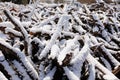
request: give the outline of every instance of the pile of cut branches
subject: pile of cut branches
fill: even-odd
[[[99,3],[95,3],[90,5],[81,4],[77,2],[70,4],[54,4],[40,3],[36,2],[27,6],[12,4],[14,3],[0,3],[0,80],[119,80],[120,76],[119,77],[120,71],[120,6],[113,4]]]

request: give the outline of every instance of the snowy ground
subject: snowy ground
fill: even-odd
[[[120,68],[120,4],[115,4],[97,3],[90,4],[92,5],[81,4],[78,2],[67,4],[68,3],[52,4],[36,2],[25,6],[21,5],[17,5],[12,3],[0,3],[0,80],[119,80]]]

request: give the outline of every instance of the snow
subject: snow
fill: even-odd
[[[96,0],[97,3],[105,2],[103,0]]]
[[[83,61],[84,63],[84,61],[87,56],[89,52],[89,43],[88,45],[89,40],[87,39],[88,37],[89,36],[85,35],[85,44],[78,54],[79,55],[75,55],[77,56],[71,60],[71,64],[75,63],[79,61]]]
[[[102,31],[102,35],[108,42],[111,41],[110,37],[109,37],[107,32],[104,30]]]
[[[79,60],[80,61],[75,62],[72,66],[71,68],[70,66],[70,70],[74,73],[75,77],[76,75],[79,79],[81,76],[82,67],[83,65],[82,66],[83,62]]]
[[[76,34],[71,32],[66,31],[62,31],[63,35],[60,36],[63,37],[61,36],[65,37],[63,36],[69,36],[73,38],[75,35],[76,37]]]
[[[95,66],[92,62],[90,65],[89,63],[89,70],[90,74],[89,75],[88,80],[95,80]]]
[[[102,47],[101,47],[106,54],[113,63],[115,67],[116,66],[120,65],[120,62],[119,62],[112,56],[110,52],[106,49],[105,48],[103,45]]]
[[[101,57],[101,59],[107,68],[108,70],[112,71],[111,65],[110,64],[105,58]]]
[[[4,61],[5,57],[4,59],[4,56],[0,50],[0,61]]]
[[[44,70],[45,66],[44,68],[44,63],[42,61],[39,67],[39,72],[40,76],[39,74],[39,80],[43,80],[45,76]]]
[[[57,28],[53,35],[52,36],[49,42],[45,48],[43,50],[39,56],[39,59],[41,59],[46,56],[49,51],[51,47],[55,42],[56,39],[60,36],[62,29],[63,23],[64,21],[68,21],[68,20],[70,16],[66,15],[62,15],[59,21],[58,22]]]
[[[113,76],[109,75],[105,75],[102,77],[106,80],[117,80],[119,79],[115,79]]]
[[[59,18],[59,15],[54,15],[56,16],[50,16],[49,18],[42,21],[38,24],[38,27],[41,27],[47,24],[51,21],[56,20],[54,19]]]
[[[1,38],[5,40],[6,40],[10,37],[9,36],[0,31],[0,38]]]
[[[54,44],[51,49],[51,52],[48,58],[51,59],[49,58],[54,59],[58,56],[58,55],[60,51],[59,47],[57,46],[59,45]]]
[[[32,34],[36,33],[40,33],[40,32],[44,34],[45,33],[49,34],[49,35],[53,34],[52,31],[48,30],[49,29],[45,29],[42,27],[38,28],[40,29],[32,28],[31,27],[30,32],[34,33]]]
[[[111,54],[105,47],[106,46],[102,45],[101,48],[106,54],[113,63],[116,67],[117,66],[120,65],[120,64]],[[91,41],[92,39],[94,43],[98,43],[98,42],[95,37],[91,36]]]
[[[83,29],[82,26],[78,25],[80,26],[75,25],[74,28],[81,34],[87,33],[85,32],[87,31]]]
[[[52,80],[56,70],[56,67],[54,67],[45,77],[43,80]]]
[[[85,9],[87,14],[90,14],[90,10],[88,9],[86,4],[83,5]]]
[[[2,39],[0,39],[0,45],[1,43],[4,47],[5,46],[13,51],[15,54],[15,55],[19,56],[17,57],[21,59],[20,60],[27,69],[28,70],[25,70],[29,72],[30,70],[30,74],[36,79],[38,79],[38,75],[36,71],[31,64],[27,59],[25,56],[25,54],[24,54],[17,49],[14,48],[9,44]],[[9,68],[10,67],[6,61],[6,67],[8,67]],[[12,69],[11,71],[13,72]],[[15,74],[14,72],[13,74]],[[17,79],[19,80],[19,78]],[[8,70],[9,70],[10,69],[8,69]],[[6,69],[7,69],[7,68],[6,68]]]
[[[31,24],[31,22],[29,21],[27,22],[21,22],[21,24],[27,28],[29,28],[29,27]]]
[[[52,28],[52,26],[50,25],[45,25],[42,27],[46,30],[51,30]]]
[[[111,42],[107,43],[106,41],[101,38],[98,37],[97,39],[98,41],[102,41],[104,44],[106,46],[110,48],[117,49],[118,49],[120,48],[116,45],[111,44]],[[110,44],[109,45],[109,43],[110,43]]]
[[[7,22],[2,22],[0,23],[0,27],[6,27],[11,28],[15,28],[15,27],[11,22],[5,21]]]
[[[11,11],[5,10],[7,15],[9,15],[9,16],[15,24],[16,26],[17,24],[17,27],[21,30],[22,34],[25,39],[26,42],[28,42],[28,35],[26,34],[28,34],[24,27],[22,25],[20,21],[12,16],[10,12]]]
[[[67,75],[69,80],[79,80],[79,78],[75,75],[74,74],[72,71],[70,71],[68,67],[64,67],[64,70],[66,74]]]
[[[17,76],[15,72],[12,68],[11,66],[10,68],[10,64],[5,60],[5,57],[4,57],[2,52],[0,52],[0,60],[1,60],[3,61],[0,61],[0,65],[1,63],[3,65],[5,70],[7,71],[10,76],[11,74],[11,79],[14,80],[20,80],[18,76]]]
[[[17,36],[22,36],[21,32],[19,32],[15,30],[14,30],[11,28],[5,28],[5,33],[12,33]]]
[[[79,53],[79,49],[80,45],[78,44],[77,43],[75,50],[73,51],[74,55],[73,53],[73,58],[75,58]]]
[[[42,3],[38,1],[29,4],[25,6],[23,5],[16,5],[12,3],[0,3],[0,60],[0,65],[2,65],[7,73],[11,76],[11,80],[52,80],[55,78],[57,73],[59,78],[59,72],[64,76],[60,78],[68,78],[68,80],[79,80],[82,78],[87,77],[88,80],[94,80],[97,78],[101,79],[114,80],[118,80],[117,76],[113,73],[113,69],[117,70],[116,67],[120,66],[119,57],[118,55],[120,51],[120,29],[119,10],[119,6],[115,4],[108,4],[103,1],[105,0],[96,0],[97,3],[89,4],[82,4],[74,0],[70,0],[70,2],[62,3]],[[2,70],[0,73],[0,78],[6,78],[3,80],[7,80],[6,75]],[[11,59],[7,54],[12,56],[16,59]],[[107,60],[105,56],[109,58]]]
[[[89,45],[88,44],[89,40],[87,38],[89,37],[86,35],[84,35],[86,44],[83,46],[81,50],[77,52],[76,56],[71,60],[70,64],[74,65],[73,66],[71,69],[78,78],[82,77],[81,76],[82,66],[84,65],[82,65],[86,58],[89,53]]]
[[[1,71],[0,72],[0,80],[8,80]]]
[[[99,14],[94,12],[95,13],[92,13],[93,18],[98,21],[97,23],[102,26],[100,28],[102,31],[104,28],[104,26],[99,17]]]
[[[38,75],[36,71],[29,61],[27,59],[23,53],[19,52],[19,51],[14,49],[15,52],[19,54],[16,54],[19,56],[21,61],[22,61],[24,65],[27,69],[28,73],[30,70],[30,74],[36,79],[38,79]],[[13,49],[12,48],[12,50],[13,50]]]
[[[72,40],[68,40],[65,48],[63,48],[63,49],[59,54],[57,60],[58,58],[58,62],[61,66],[62,64],[62,62],[65,58],[67,54],[70,54],[70,50],[74,48],[76,41],[79,39],[78,36],[74,36],[76,37]]]
[[[98,32],[99,30],[99,29],[96,25],[93,29],[93,32]]]
[[[88,45],[86,44],[85,44],[79,53],[75,58],[71,60],[71,64],[81,60],[85,61],[84,60],[87,55],[89,51]]]
[[[27,73],[24,69],[24,67],[22,67],[22,65],[18,62],[14,60],[13,63],[19,72],[23,77],[23,80],[33,80],[31,79],[30,79],[29,75]]]
[[[103,74],[110,75],[111,75],[112,78],[118,80],[118,78],[106,68],[102,65],[95,59],[93,57],[91,54],[88,54],[87,59],[88,62],[93,63],[94,63],[95,66],[101,70],[103,70],[101,71],[105,73]]]
[[[84,25],[81,20],[80,20],[78,15],[76,14],[78,13],[73,13],[73,15],[76,20],[79,24],[80,25]]]

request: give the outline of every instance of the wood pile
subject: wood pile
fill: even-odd
[[[0,80],[119,80],[120,76],[119,77],[120,71],[120,6],[113,4],[112,5],[104,3],[94,3],[89,5],[81,4],[77,2],[70,4],[56,4],[40,3],[36,2],[27,6],[12,4],[14,3],[0,3]]]

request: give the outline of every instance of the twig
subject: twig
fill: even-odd
[[[25,68],[27,73],[32,77],[37,80],[38,78],[38,74],[34,68],[25,55],[25,54],[16,49],[15,49],[10,45],[3,40],[0,39],[0,50],[4,52],[4,53],[8,55],[12,55],[14,58],[15,59],[19,61],[23,64]]]
[[[10,11],[6,10],[4,10],[5,15],[9,18],[11,22],[15,25],[18,30],[20,30],[25,40],[24,42],[25,50],[26,55],[28,55],[28,49],[29,39],[28,34],[24,27],[20,24],[22,24],[20,21],[16,19],[11,15]]]

